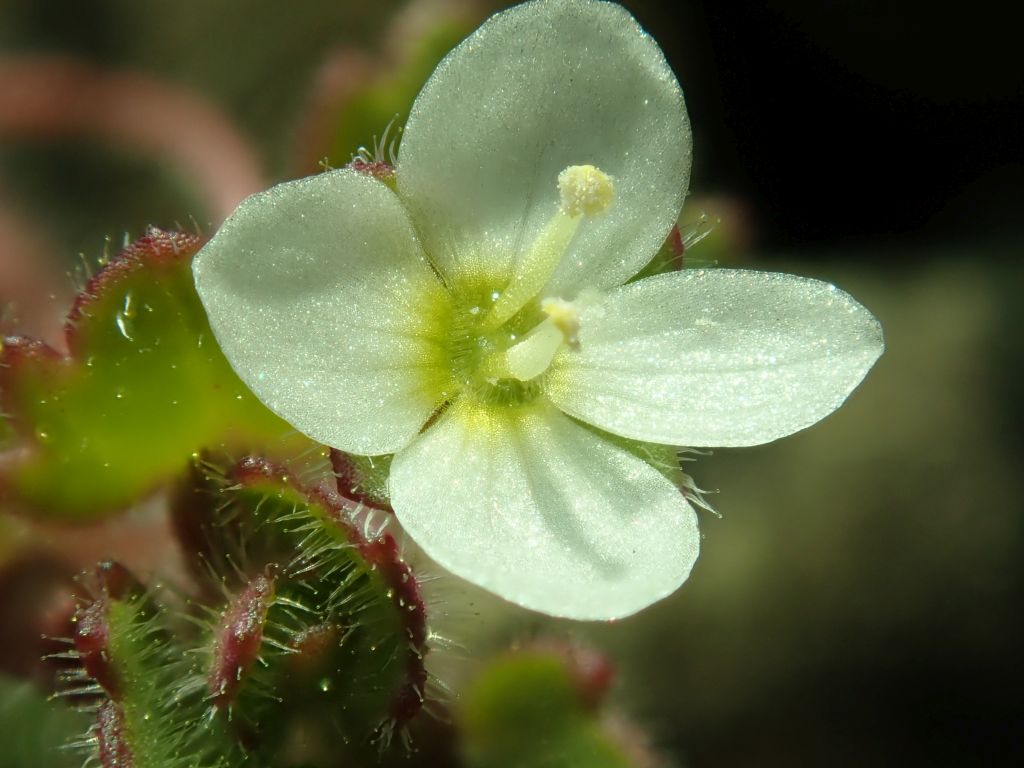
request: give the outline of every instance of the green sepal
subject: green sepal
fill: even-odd
[[[665,241],[652,259],[636,274],[627,282],[634,282],[652,276],[668,272],[679,271],[685,267],[685,247],[680,228],[678,224],[673,227]]]
[[[723,228],[719,219],[713,218],[706,213],[701,213],[696,219],[678,222],[672,229],[657,253],[643,268],[627,282],[631,283],[655,275],[687,269],[705,269],[717,267],[720,261],[727,260],[733,255],[730,247],[736,245],[728,235],[723,235]],[[693,257],[692,251],[697,245],[701,246],[697,259]]]
[[[680,462],[679,455],[675,447],[667,445],[641,441],[607,432],[586,422],[573,419],[577,424],[649,464],[677,487],[682,488],[688,486],[688,476],[683,472]]]
[[[388,488],[388,481],[393,454],[374,456],[364,456],[347,453],[331,448],[330,456],[333,470],[337,479],[338,489],[342,495],[353,501],[384,510],[391,510]]]

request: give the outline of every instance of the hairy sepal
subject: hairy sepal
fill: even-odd
[[[77,629],[73,640],[83,669],[79,685],[91,681],[100,699],[95,708],[95,723],[88,738],[83,744],[102,768],[182,768],[200,765],[209,768],[231,765],[241,757],[226,729],[203,719],[204,701],[199,691],[181,687],[194,673],[194,659],[181,645],[170,615],[147,588],[117,563],[101,563],[89,581],[91,595],[82,598],[76,616]]]
[[[314,485],[306,484],[272,461],[251,458],[218,470],[209,460],[197,465],[190,482],[182,485],[173,503],[175,526],[188,549],[202,553],[208,593],[225,590],[229,596],[210,621],[204,650],[205,682],[213,716],[226,718],[253,739],[248,746],[271,760],[285,741],[291,724],[302,719],[310,760],[341,745],[356,758],[372,754],[396,731],[400,732],[422,709],[427,679],[424,661],[427,650],[426,612],[418,584],[394,537],[382,527],[387,515],[341,497],[330,477]]]

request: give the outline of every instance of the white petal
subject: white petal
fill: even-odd
[[[691,153],[690,130],[679,85],[655,42],[617,5],[578,0],[524,3],[490,19],[442,61],[414,103],[401,145],[397,173],[399,191],[408,204],[428,254],[443,274],[484,271],[506,278],[516,257],[522,256],[558,207],[557,175],[569,166],[591,164],[614,177],[615,201],[607,215],[583,222],[547,293],[570,298],[580,286],[613,287],[636,273],[656,252],[679,214],[688,182]]]
[[[380,182],[349,171],[335,171],[279,185],[244,201],[193,261],[195,282],[218,342],[239,376],[268,407],[313,439],[353,453],[377,454],[394,451],[408,443],[439,403],[438,349],[429,323],[430,311],[448,299],[425,259],[399,199]]]
[[[547,381],[549,398],[566,412],[613,433],[651,442],[691,446],[746,446],[770,441],[811,425],[841,405],[883,351],[882,331],[876,319],[849,295],[827,283],[787,275],[722,269],[685,271],[648,278],[619,288],[598,304],[584,307],[580,322],[578,351],[566,350],[553,363]]]
[[[515,603],[547,614],[578,619],[611,619],[631,614],[673,592],[687,577],[698,554],[699,538],[695,514],[678,489],[653,467],[579,425],[544,402],[516,409],[456,404],[409,447],[395,457],[390,476],[391,502],[402,525],[428,554],[448,570]]]

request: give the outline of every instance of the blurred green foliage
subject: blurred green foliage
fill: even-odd
[[[90,722],[89,716],[50,700],[32,684],[0,675],[0,768],[79,768],[82,764],[82,754],[67,747],[84,736]]]
[[[334,122],[325,156],[330,167],[340,167],[349,161],[358,147],[363,146],[374,151],[373,137],[384,143],[382,149],[387,150],[389,141],[394,140],[397,149],[401,129],[408,117],[409,109],[419,91],[444,55],[475,28],[476,24],[466,20],[440,18],[435,25],[428,27],[421,38],[409,41],[410,47],[402,53],[406,58],[392,71],[379,79],[357,85]],[[389,124],[393,126],[386,142],[384,133]],[[385,151],[385,156],[374,159],[389,161]]]
[[[596,713],[587,705],[564,659],[555,653],[527,650],[505,656],[492,661],[464,692],[460,707],[468,764],[474,768],[627,768],[633,764],[602,728]]]

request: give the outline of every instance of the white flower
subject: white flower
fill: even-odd
[[[195,259],[195,280],[219,343],[241,377],[267,405],[308,436],[350,453],[395,455],[388,487],[400,522],[429,555],[451,571],[516,603],[554,615],[605,619],[628,615],[672,592],[686,579],[699,551],[696,516],[679,489],[620,438],[679,446],[743,446],[766,442],[813,424],[840,405],[883,350],[877,321],[848,295],[822,282],[775,274],[730,270],[682,271],[623,284],[652,258],[679,215],[688,181],[692,142],[680,88],[657,45],[620,6],[587,0],[552,0],[524,4],[492,18],[443,60],[416,100],[406,128],[396,169],[397,193],[376,179],[346,169],[280,185],[245,201]]]

